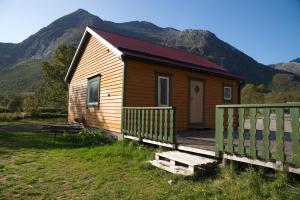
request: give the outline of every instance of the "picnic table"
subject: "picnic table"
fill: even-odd
[[[74,135],[78,133],[83,128],[84,128],[83,124],[76,123],[72,124],[64,124],[48,123],[43,125],[43,129],[48,132],[49,136],[49,141],[50,143],[53,139],[53,143],[55,144],[56,138],[58,134],[62,134],[66,132],[70,134],[74,134]]]

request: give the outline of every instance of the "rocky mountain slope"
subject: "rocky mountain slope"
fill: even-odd
[[[300,58],[297,58],[288,62],[275,64],[269,66],[275,69],[281,70],[289,72],[296,74],[300,76]]]
[[[121,23],[117,23],[103,20],[96,16],[91,14],[84,10],[80,9],[72,13],[56,20],[22,42],[17,44],[9,43],[0,43],[0,91],[5,92],[25,92],[32,91],[40,80],[40,68],[37,63],[41,63],[42,60],[51,58],[56,48],[62,44],[72,44],[77,45],[86,26],[95,26],[110,31],[115,32],[161,44],[185,50],[199,55],[208,58],[216,63],[224,66],[231,71],[243,77],[246,81],[254,83],[269,83],[273,75],[281,71],[279,71],[259,63],[252,58],[225,42],[216,37],[216,35],[206,30],[185,30],[181,31],[171,28],[162,28],[145,21],[136,21]],[[14,75],[21,72],[24,76],[20,84],[21,78]],[[8,86],[12,83],[15,85],[23,85],[19,87]],[[34,67],[28,66],[34,63]],[[13,76],[16,79],[12,80]]]

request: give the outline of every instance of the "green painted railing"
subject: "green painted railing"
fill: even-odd
[[[168,143],[175,144],[175,108],[171,107],[123,107],[122,131],[124,135],[128,135],[140,138],[141,139],[147,139],[155,141],[163,142]]]
[[[293,166],[300,167],[300,149],[299,116],[300,103],[289,103],[285,104],[248,104],[226,105],[216,105],[215,141],[216,140],[215,146],[216,156],[220,157],[224,153],[235,154],[255,159],[260,159],[270,161],[280,161],[284,163],[292,164]],[[262,120],[262,126],[261,134],[262,138],[257,138],[258,131],[256,127],[258,118]],[[276,122],[276,124],[273,137],[271,137],[270,124],[270,118]],[[285,123],[289,123],[290,128],[289,137],[285,137],[284,130]],[[245,120],[250,121],[250,126],[249,130],[245,130]],[[249,136],[245,140],[246,132]],[[269,150],[272,143],[272,151]]]

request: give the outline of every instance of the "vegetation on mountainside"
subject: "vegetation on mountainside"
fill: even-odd
[[[43,60],[22,60],[24,61],[20,61],[16,64],[11,66],[4,71],[0,71],[0,87],[1,95],[17,95],[21,93],[31,93],[37,88],[38,88],[42,80],[41,67]]]
[[[64,79],[66,75],[71,62],[76,50],[75,46],[61,46],[57,48],[55,53],[53,62],[43,62],[42,69],[42,75],[43,79],[42,83],[38,89],[35,93],[38,105],[59,108],[66,108],[67,104],[67,94],[68,86]]]
[[[9,94],[7,95],[0,95],[0,113],[13,113],[20,112],[35,113],[32,115],[37,115],[36,112],[42,112],[46,108],[50,108],[50,110],[60,112],[61,110],[66,111],[67,105],[67,84],[64,80],[66,74],[76,49],[74,46],[59,46],[56,51],[52,62],[46,61],[42,63],[42,78],[41,82],[37,88],[34,93],[22,93],[18,95]],[[2,115],[3,119],[7,118],[8,119],[12,118],[12,114]],[[22,115],[13,115],[17,118]]]
[[[300,102],[300,83],[295,81],[293,75],[283,74],[277,74],[273,77],[272,81],[266,89],[263,84],[258,85],[250,84],[246,84],[243,88],[241,92],[241,102],[244,103],[277,103],[296,102]]]

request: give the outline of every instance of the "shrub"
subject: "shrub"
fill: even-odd
[[[77,138],[79,143],[83,145],[98,145],[103,144],[107,142],[108,142],[108,140],[105,136],[105,133],[103,129],[92,129],[84,128],[78,133]]]

